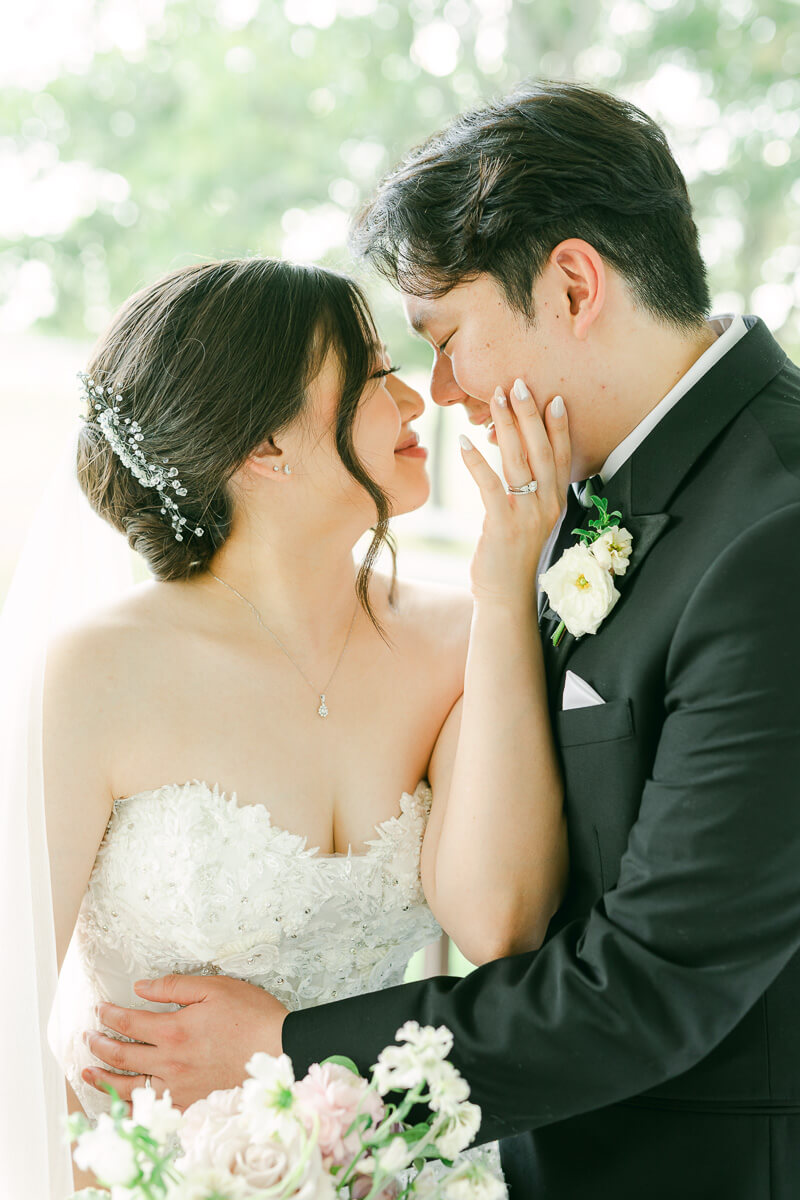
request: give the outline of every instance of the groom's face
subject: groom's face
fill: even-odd
[[[535,322],[531,322],[518,310],[510,306],[497,282],[486,273],[471,282],[459,284],[437,299],[403,295],[403,303],[410,326],[430,343],[434,351],[430,388],[432,400],[442,406],[463,405],[472,424],[483,425],[490,421],[489,401],[498,385],[507,393],[518,376],[530,387],[540,411],[559,393],[567,394],[565,356],[568,321],[561,322],[556,310],[561,300],[555,291],[550,295],[546,271],[534,290]]]

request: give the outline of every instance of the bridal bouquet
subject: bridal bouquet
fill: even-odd
[[[350,1060],[338,1056],[312,1066],[304,1079],[295,1081],[290,1058],[256,1053],[247,1065],[248,1077],[240,1088],[214,1092],[181,1113],[173,1107],[168,1091],[159,1099],[153,1089],[134,1089],[131,1114],[114,1091],[110,1114],[101,1114],[94,1129],[82,1115],[69,1117],[69,1136],[78,1143],[72,1155],[80,1168],[94,1173],[103,1186],[76,1192],[70,1200],[315,1200],[386,1200],[412,1196],[435,1200],[501,1200],[506,1188],[484,1164],[458,1158],[477,1134],[481,1109],[468,1101],[469,1087],[447,1058],[452,1045],[451,1031],[408,1022],[397,1032],[397,1044],[383,1050],[368,1083]],[[409,1115],[417,1105],[428,1105],[428,1119],[409,1125]],[[397,1103],[385,1099],[390,1094],[401,1093]]]

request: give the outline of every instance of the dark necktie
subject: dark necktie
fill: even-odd
[[[599,494],[603,486],[600,475],[595,475],[568,489],[567,508],[548,566],[556,562],[567,548],[577,543],[577,538],[573,531],[577,528],[585,528],[587,520],[596,515],[596,509],[591,500],[592,495]]]

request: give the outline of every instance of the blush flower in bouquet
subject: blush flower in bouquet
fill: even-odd
[[[453,1042],[450,1030],[407,1023],[397,1032],[397,1044],[383,1050],[369,1080],[362,1078],[351,1061],[337,1056],[312,1066],[303,1080],[295,1080],[290,1058],[255,1054],[247,1064],[248,1077],[239,1088],[213,1092],[181,1113],[173,1107],[168,1091],[159,1099],[151,1088],[133,1090],[131,1112],[112,1089],[111,1114],[102,1114],[93,1128],[83,1116],[71,1116],[68,1127],[77,1165],[95,1173],[101,1187],[76,1192],[70,1200],[353,1200],[392,1200],[415,1196],[431,1200],[502,1200],[506,1188],[486,1164],[461,1157],[480,1126],[480,1109],[468,1101],[469,1087],[447,1058]],[[428,1115],[416,1121],[421,1105]]]

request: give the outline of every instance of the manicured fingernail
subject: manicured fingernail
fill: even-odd
[[[474,449],[474,447],[472,443],[468,437],[460,433],[459,438],[459,443],[462,449],[463,450],[468,451]]]
[[[494,399],[497,405],[502,408],[506,408],[508,403],[506,395],[498,385],[494,395]]]
[[[551,412],[554,417],[559,418],[563,416],[565,411],[565,406],[563,398],[559,395],[554,397],[551,403]]]
[[[530,399],[530,392],[523,380],[519,378],[517,378],[514,383],[513,388],[514,394],[518,401],[525,401]]]

